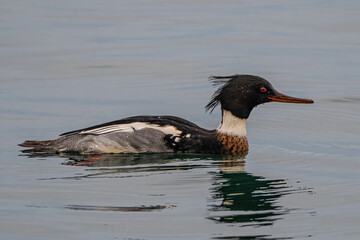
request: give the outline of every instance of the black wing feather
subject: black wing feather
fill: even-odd
[[[207,130],[202,128],[191,122],[181,118],[172,116],[153,116],[144,115],[140,116],[135,116],[122,119],[101,124],[77,130],[66,132],[60,135],[61,136],[66,136],[79,133],[82,131],[85,131],[103,127],[108,126],[120,124],[127,124],[135,122],[145,122],[151,124],[155,124],[161,126],[165,126],[169,125],[175,127],[181,131],[186,132],[191,129],[191,132],[196,131],[209,131]]]

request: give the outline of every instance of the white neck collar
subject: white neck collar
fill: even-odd
[[[246,119],[239,118],[233,115],[230,111],[224,110],[223,109],[222,116],[222,120],[218,128],[217,129],[218,132],[229,135],[241,137],[245,137],[246,135]]]

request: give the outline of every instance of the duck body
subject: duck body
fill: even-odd
[[[221,123],[217,129],[209,130],[202,128],[193,123],[178,117],[170,116],[135,116],[61,134],[59,138],[52,140],[40,141],[34,140],[26,141],[19,146],[31,148],[25,151],[44,152],[68,152],[91,153],[121,153],[170,152],[208,153],[212,154],[248,152],[248,143],[246,135],[246,120],[254,107],[260,104],[273,101],[299,103],[313,103],[313,100],[289,97],[276,91],[266,79],[251,75],[232,75],[234,76],[216,77],[212,78],[213,85],[222,85],[215,93],[205,109],[212,111],[217,105],[221,105],[222,116]]]
[[[62,134],[60,138],[54,140],[42,141],[26,141],[20,146],[31,147],[37,151],[79,152],[84,153],[125,153],[164,152],[214,153],[225,153],[243,151],[248,151],[248,146],[246,136],[232,136],[222,132],[217,129],[213,130],[208,130],[200,127],[193,123],[178,117],[170,116],[135,116],[87,128],[69,132]]]

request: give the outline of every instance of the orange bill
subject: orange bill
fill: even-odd
[[[310,99],[297,98],[285,95],[281,93],[277,92],[275,92],[275,96],[269,97],[267,98],[269,99],[273,102],[278,102],[295,103],[300,103],[309,104],[314,103],[314,101]]]

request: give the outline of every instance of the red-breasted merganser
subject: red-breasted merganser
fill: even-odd
[[[222,119],[218,128],[214,130],[206,130],[184,119],[172,116],[135,116],[61,134],[59,139],[43,141],[26,141],[19,146],[31,148],[30,151],[41,152],[68,152],[91,153],[130,153],[153,152],[180,152],[203,153],[225,153],[248,152],[248,146],[245,123],[253,108],[258,105],[269,102],[308,103],[314,103],[311,99],[294,98],[277,92],[268,81],[258,76],[248,75],[234,75],[230,76],[215,76],[210,78],[214,86],[220,86],[204,109],[211,112],[220,104],[222,113]]]

